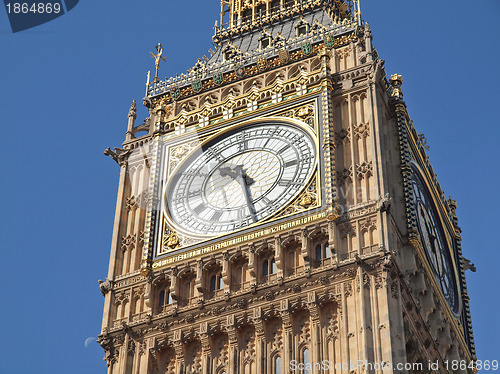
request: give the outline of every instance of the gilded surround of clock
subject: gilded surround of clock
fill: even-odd
[[[156,255],[170,253],[188,246],[243,230],[292,214],[317,207],[321,204],[320,195],[316,190],[318,184],[318,139],[311,125],[296,119],[281,117],[261,117],[241,122],[213,133],[205,139],[199,140],[186,137],[185,141],[168,148],[169,162],[163,165],[165,175],[161,193],[162,239]],[[293,208],[300,204],[299,209]]]
[[[416,221],[422,248],[428,263],[441,290],[445,299],[454,315],[459,315],[460,303],[456,266],[452,256],[455,250],[455,241],[447,232],[446,227],[439,213],[437,204],[417,164],[413,161],[412,166],[412,179],[413,201],[415,209]]]

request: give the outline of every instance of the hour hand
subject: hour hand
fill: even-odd
[[[229,167],[221,167],[219,170],[221,176],[228,176],[236,180],[242,178],[246,186],[250,186],[255,183],[255,180],[254,180],[246,174],[246,171],[244,170],[242,165],[238,165],[233,168]]]
[[[230,178],[236,179],[241,175],[231,168],[229,167],[221,167],[220,169],[219,167],[219,172],[222,177],[227,176],[232,177]]]

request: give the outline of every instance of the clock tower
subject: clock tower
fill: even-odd
[[[382,61],[373,46],[370,26],[361,19],[360,6],[357,0],[223,0],[213,39],[215,48],[184,75],[163,79],[157,76],[164,48],[156,46],[154,79],[149,78],[144,103],[150,113],[143,123],[136,123],[136,103],[131,104],[124,147],[104,151],[120,165],[120,179],[108,277],[99,285],[106,301],[99,342],[105,351],[109,374],[291,374],[295,372],[344,374],[359,373],[473,373],[475,354],[465,276],[467,262],[462,255],[456,201],[445,197],[426,153],[425,139],[416,132],[403,99],[402,76],[395,74],[387,79]]]

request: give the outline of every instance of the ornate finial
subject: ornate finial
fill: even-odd
[[[459,231],[461,231],[458,225],[458,218],[456,210],[457,210],[458,206],[458,204],[456,200],[455,200],[450,196],[447,201],[451,216],[452,220]]]
[[[401,99],[403,98],[403,94],[401,88],[402,85],[404,81],[402,77],[402,75],[397,74],[393,74],[390,79],[390,82],[393,90],[391,96],[396,98]]]
[[[163,49],[161,43],[157,43],[159,44],[154,48],[156,48],[157,54],[155,54],[152,52],[150,52],[151,56],[151,57],[155,59],[155,66],[156,72],[155,77],[153,81],[153,83],[157,83],[159,81],[158,77],[158,73],[160,64],[160,61],[166,61],[166,57],[162,57]]]
[[[421,134],[418,134],[418,137],[421,142],[423,147],[428,151],[430,151],[430,147],[427,143],[427,140],[424,134],[423,133],[419,133]]]
[[[150,86],[151,73],[149,70],[147,74],[146,91],[145,95],[147,98],[149,88]]]
[[[371,38],[372,38],[372,35],[371,28],[368,22],[366,22],[365,25],[365,36]]]
[[[454,212],[457,210],[458,206],[458,204],[456,200],[454,200],[450,195],[448,199],[448,204],[453,213]]]
[[[133,100],[133,101],[130,107],[128,117],[133,117],[135,119],[137,116],[136,112],[137,110],[136,104],[136,100]]]

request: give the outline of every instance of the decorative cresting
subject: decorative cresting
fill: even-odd
[[[151,83],[148,76],[146,96],[152,98],[166,93],[169,100],[177,100],[233,81],[251,76],[273,68],[317,54],[319,44],[323,44],[328,48],[336,47],[347,44],[357,38],[355,30],[361,25],[361,21],[358,1],[322,0],[305,1],[277,0],[231,0],[222,2],[221,27],[216,22],[214,40],[216,51],[211,51],[211,57],[201,59],[186,73],[160,81],[156,79]],[[280,31],[282,22],[290,22],[295,25],[286,36]],[[269,39],[269,43],[256,45],[249,39],[258,40]],[[225,14],[229,14],[231,19],[228,24],[224,24]],[[259,33],[246,40],[250,36],[246,32]],[[301,22],[308,27],[300,28]],[[261,16],[265,7],[266,16]]]
[[[361,14],[359,0],[312,0],[308,1],[296,0],[221,0],[220,24],[216,22],[214,40],[257,28],[277,22],[281,22],[285,19],[300,15],[318,8],[328,9],[328,13],[336,22],[340,22],[351,17],[358,19]]]

